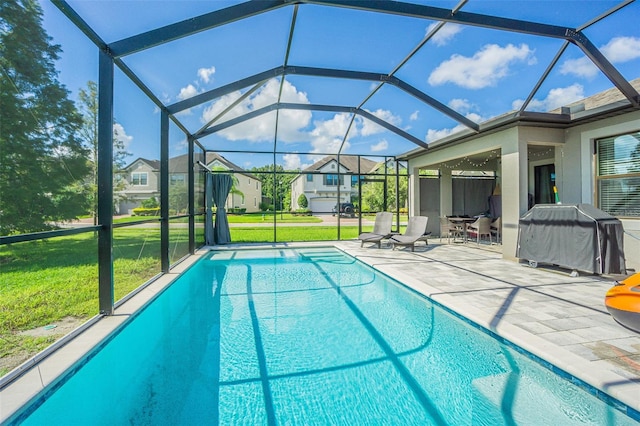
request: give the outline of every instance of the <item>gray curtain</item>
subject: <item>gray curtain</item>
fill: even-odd
[[[212,174],[212,195],[213,201],[217,208],[215,224],[213,232],[214,240],[216,244],[226,244],[232,241],[230,234],[228,221],[225,208],[225,203],[233,184],[233,180],[231,176],[226,174]]]
[[[206,214],[205,225],[205,245],[211,245],[215,244],[214,234],[213,219],[213,215],[212,211],[213,207],[213,173],[206,173],[205,192],[205,210]]]

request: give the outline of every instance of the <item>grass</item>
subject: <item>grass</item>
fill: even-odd
[[[98,289],[97,242],[92,232],[66,237],[0,246],[0,264],[2,268],[0,279],[0,358],[15,359],[19,362],[43,349],[54,341],[55,337],[40,338],[19,334],[19,332],[44,326],[68,317],[75,318],[82,322],[98,313]],[[159,233],[150,234],[146,229],[118,229],[114,234],[114,290],[117,301],[160,271],[159,249],[160,245]],[[13,365],[1,364],[0,375],[6,374]]]
[[[276,242],[309,241],[325,241],[337,239],[337,226],[313,226],[307,227],[291,226],[276,227]],[[233,227],[230,229],[232,242],[274,242],[274,231],[272,227]],[[340,231],[340,239],[352,239],[358,236],[358,226],[341,226]]]
[[[274,212],[266,212],[264,213],[227,214],[227,216],[229,223],[274,223]],[[318,223],[322,222],[322,219],[314,216],[304,216],[294,215],[290,213],[284,213],[276,212],[275,216],[278,223]],[[120,217],[114,218],[114,223],[128,223],[147,220],[159,220],[160,216],[124,216]],[[183,222],[188,222],[188,218],[183,218]]]
[[[73,318],[82,323],[98,313],[98,253],[97,240],[93,232],[69,236],[0,246],[0,339],[0,376],[5,374],[26,359],[45,348],[61,336],[36,337],[20,333],[27,330],[38,329],[66,318]],[[118,300],[160,272],[160,230],[155,222],[139,226],[115,229],[113,247],[115,300]],[[328,241],[338,239],[337,226],[277,226],[277,242],[308,241]],[[272,226],[255,226],[235,227],[231,226],[232,242],[274,242],[274,231]],[[170,228],[170,259],[173,263],[188,253],[188,229],[179,224]],[[358,236],[358,226],[340,226],[340,239],[352,239]],[[296,222],[317,222],[321,219],[305,216],[300,217],[285,214],[282,218]],[[240,215],[229,217],[241,219],[246,223],[262,223],[261,215]]]

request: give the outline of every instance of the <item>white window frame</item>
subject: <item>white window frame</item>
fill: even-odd
[[[148,172],[132,172],[131,175],[131,185],[134,186],[148,186]],[[135,176],[138,175],[138,183],[135,183]],[[144,178],[145,184],[139,183],[143,180],[141,179],[144,175]]]
[[[594,141],[596,148],[595,163],[596,167],[595,180],[595,203],[598,208],[612,215],[619,217],[640,218],[640,205],[633,208],[634,204],[626,205],[619,209],[612,208],[612,203],[624,196],[623,188],[630,180],[633,184],[640,181],[640,160],[631,158],[631,154],[637,150],[640,145],[637,139],[640,135],[640,130],[623,133],[615,136],[598,138]],[[604,188],[617,183],[620,190],[616,193],[604,193]],[[636,145],[625,148],[625,142]],[[627,193],[635,193],[636,191],[630,189]],[[628,151],[629,155],[625,155],[624,151]],[[615,144],[620,144],[617,150]],[[610,199],[605,202],[605,197]]]

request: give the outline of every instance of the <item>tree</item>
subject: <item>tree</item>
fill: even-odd
[[[399,176],[399,189],[396,193],[396,179],[395,175],[387,175],[386,178],[380,175],[380,179],[385,179],[387,183],[383,182],[368,182],[362,185],[362,211],[370,211],[374,212],[381,211],[395,211],[396,207],[396,200],[397,192],[399,195],[399,207],[402,209],[407,207],[408,183],[408,178],[405,176]],[[384,174],[384,171],[379,171],[378,174]],[[385,194],[385,185],[387,190]]]
[[[79,101],[79,109],[82,114],[83,120],[83,124],[79,133],[83,141],[83,145],[90,153],[89,159],[90,175],[85,182],[85,191],[90,204],[90,212],[93,218],[94,224],[97,224],[98,154],[98,95],[97,84],[93,81],[88,81],[86,89],[80,89],[78,97]],[[114,122],[113,155],[113,171],[114,181],[113,185],[114,203],[114,207],[120,201],[124,199],[120,192],[126,188],[126,179],[118,179],[118,173],[125,165],[125,158],[131,154],[126,149],[124,142],[119,136],[117,127]]]
[[[287,206],[291,205],[290,183],[296,176],[297,171],[293,173],[285,171],[281,165],[269,165],[252,168],[250,171],[260,177],[262,184],[262,196],[271,199],[275,210],[282,210]]]
[[[0,233],[4,235],[46,230],[53,228],[55,222],[70,220],[85,212],[87,202],[83,188],[83,181],[88,173],[87,154],[78,135],[82,120],[69,96],[69,92],[57,79],[57,72],[54,64],[61,50],[59,45],[52,44],[51,39],[42,27],[42,10],[36,0],[3,0],[0,6],[0,64]]]

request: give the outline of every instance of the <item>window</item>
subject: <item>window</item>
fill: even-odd
[[[185,184],[185,175],[183,174],[171,174],[170,177],[170,185],[173,186],[177,185],[182,186],[186,185]]]
[[[133,172],[131,176],[131,184],[134,186],[147,186],[148,183],[147,178],[147,173],[145,172]]]
[[[356,175],[352,175],[351,180],[351,185],[355,187],[356,185],[357,187],[358,183],[359,177]]]
[[[596,182],[598,207],[614,216],[633,217],[640,217],[640,132],[636,132],[603,139],[596,140],[597,160],[597,167]]]
[[[308,174],[306,177],[307,182],[313,182],[313,176],[312,174]]]
[[[323,182],[325,186],[337,186],[338,184],[338,175],[324,175],[323,178]],[[340,184],[340,185],[344,185],[344,176],[341,175],[339,180]]]

